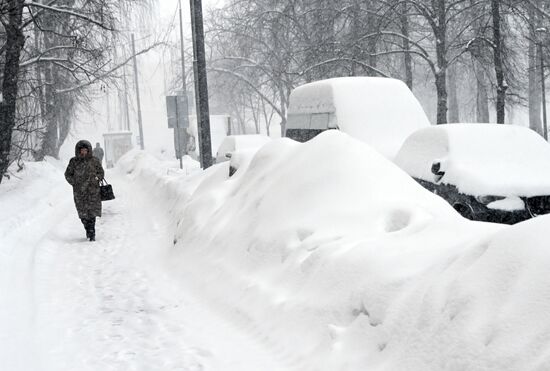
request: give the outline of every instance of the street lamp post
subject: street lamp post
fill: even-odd
[[[542,35],[548,32],[546,28],[539,28],[535,30],[540,36],[538,42],[538,50],[540,58],[540,66],[541,82],[542,100],[543,122],[543,136],[545,140],[548,140],[547,116],[546,103],[545,78],[544,67],[543,42],[543,39]]]

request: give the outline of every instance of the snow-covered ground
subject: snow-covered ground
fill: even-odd
[[[4,371],[171,370],[191,371],[206,370],[284,370],[277,357],[259,342],[215,313],[201,297],[191,296],[185,282],[176,280],[165,268],[165,262],[172,247],[173,221],[164,206],[126,178],[115,173],[107,174],[115,187],[117,200],[104,204],[104,217],[98,220],[98,240],[94,243],[87,242],[73,206],[70,186],[66,185],[63,176],[64,164],[51,161],[39,164],[29,163],[21,181],[14,180],[0,187],[1,222],[0,227],[0,370]]]
[[[269,142],[230,179],[228,161],[201,172],[188,163],[182,172],[146,153],[136,151],[125,156],[109,176],[118,199],[105,204],[105,215],[99,222],[97,243],[86,242],[62,174],[64,163],[29,164],[23,178],[0,185],[0,363],[7,370],[302,370],[550,370],[550,290],[546,281],[550,268],[550,254],[545,239],[550,217],[542,217],[510,227],[465,221],[444,201],[422,188],[401,170],[366,145],[334,130],[301,145],[286,139]]]

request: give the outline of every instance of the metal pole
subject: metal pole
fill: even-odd
[[[134,76],[136,93],[137,105],[138,120],[140,140],[140,147],[143,151],[144,147],[144,142],[142,122],[141,108],[138,76],[137,61],[135,47],[135,41],[134,34],[131,35],[132,43],[133,62],[134,66]]]
[[[126,66],[123,66],[123,81],[124,97],[123,101],[124,109],[125,130],[130,132],[130,117],[129,112],[128,91],[128,87],[126,73]]]
[[[212,164],[212,156],[210,132],[209,109],[207,80],[205,54],[204,37],[202,11],[202,5],[201,0],[190,0],[193,37],[194,63],[197,121],[199,134],[200,162],[203,169],[209,168]]]
[[[182,157],[183,157],[181,145],[180,127],[179,116],[179,111],[177,101],[177,96],[176,98],[176,102],[175,106],[176,112],[176,123],[174,131],[175,133],[175,137],[179,160],[180,165],[180,169],[182,169],[183,168],[182,163]]]
[[[180,43],[181,63],[182,85],[183,97],[184,111],[181,113],[187,118],[188,116],[188,101],[186,81],[185,57],[184,52],[184,47],[183,24],[183,20],[181,0],[179,0],[179,10],[180,32]],[[187,155],[187,147],[186,144],[182,151],[180,146],[180,170],[182,167],[182,162],[183,152]],[[180,134],[178,130],[179,141],[181,142]]]
[[[547,116],[546,103],[545,81],[544,66],[544,58],[543,53],[542,42],[543,41],[539,42],[540,65],[541,80],[542,100],[543,122],[543,136],[545,140],[548,140]]]

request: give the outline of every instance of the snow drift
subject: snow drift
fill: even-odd
[[[178,225],[173,248],[164,252],[173,273],[177,275],[220,312],[261,340],[288,361],[289,369],[306,370],[541,370],[550,368],[548,346],[550,293],[546,283],[550,258],[542,236],[550,224],[550,217],[541,217],[512,227],[472,222],[463,219],[445,202],[424,189],[374,150],[342,133],[333,131],[324,133],[308,143],[298,144],[289,140],[274,141],[261,149],[248,166],[229,178],[227,164],[221,164],[187,178],[157,178],[152,187],[146,157],[127,156],[121,165],[123,171],[130,169],[135,180],[148,182],[152,194],[170,204]]]

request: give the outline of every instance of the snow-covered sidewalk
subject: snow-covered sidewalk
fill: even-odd
[[[135,185],[113,175],[111,181],[116,184],[117,200],[104,204],[104,215],[97,224],[98,239],[94,244],[85,240],[84,231],[74,209],[70,188],[65,186],[62,179],[52,179],[51,175],[62,174],[58,170],[33,183],[21,184],[2,195],[2,205],[12,206],[10,216],[3,218],[0,231],[0,361],[1,369],[11,371],[118,370],[190,370],[282,370],[287,369],[258,341],[220,317],[187,291],[184,282],[176,281],[166,273],[163,257],[173,245],[171,228],[173,223],[161,208]]]

